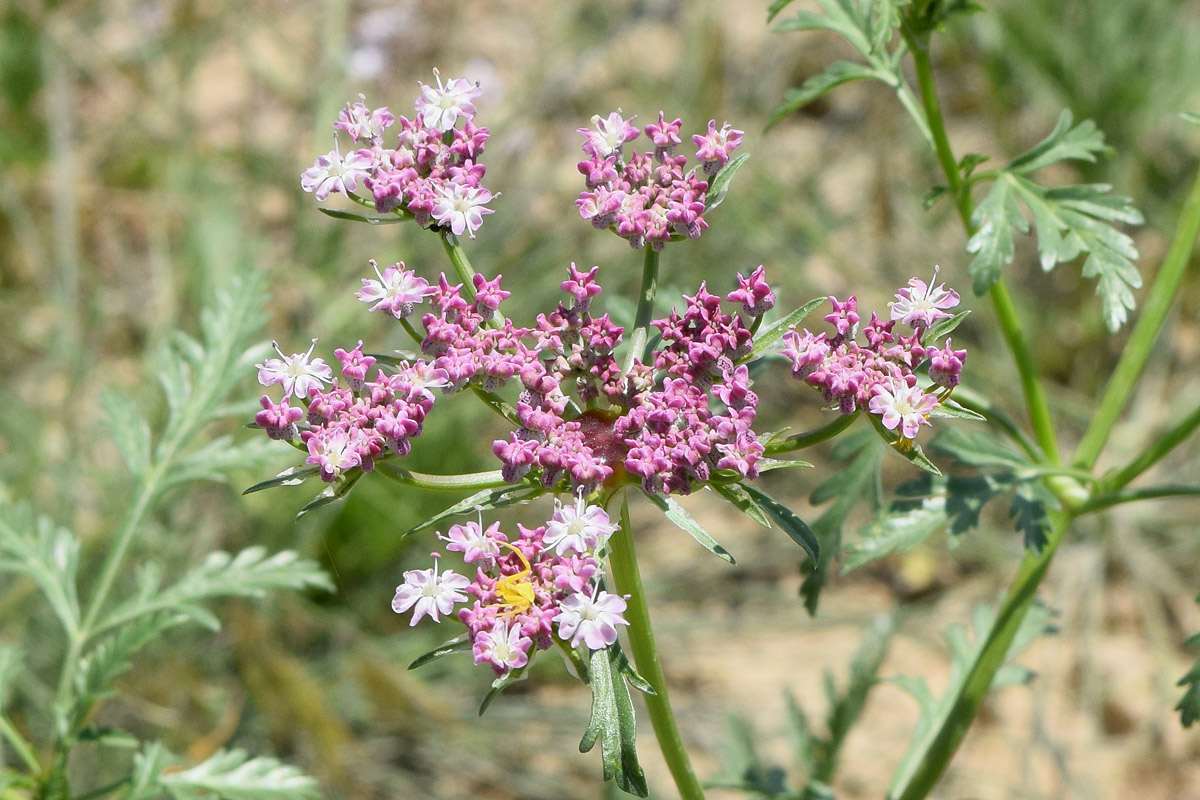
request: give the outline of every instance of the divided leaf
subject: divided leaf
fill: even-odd
[[[320,797],[316,781],[296,768],[269,757],[250,758],[243,750],[220,750],[204,761],[186,770],[169,772],[158,772],[157,783],[177,800],[294,800]]]
[[[1113,227],[1115,223],[1138,225],[1144,220],[1129,198],[1111,195],[1108,184],[1087,184],[1047,189],[1030,179],[1034,172],[1063,160],[1094,162],[1098,154],[1109,151],[1094,124],[1087,120],[1073,127],[1070,111],[1064,111],[1050,135],[1000,171],[987,195],[976,207],[971,219],[975,232],[967,243],[967,252],[976,254],[968,268],[977,294],[985,293],[1015,257],[1014,231],[1028,233],[1031,226],[1020,205],[1027,207],[1036,232],[1040,263],[1044,271],[1086,254],[1082,269],[1083,277],[1096,278],[1105,324],[1113,333],[1127,321],[1128,311],[1134,307],[1133,291],[1143,283],[1133,262],[1139,255],[1131,237]]]
[[[68,529],[58,527],[48,516],[35,516],[29,506],[23,504],[15,507],[0,505],[0,572],[12,572],[26,575],[34,581],[69,635],[74,635],[80,623],[80,612],[76,584],[80,542]]]
[[[147,423],[131,400],[118,393],[105,390],[101,395],[100,402],[106,418],[105,430],[108,436],[120,450],[128,468],[135,479],[140,479],[146,472],[150,465],[151,434]]]
[[[614,780],[619,789],[639,797],[647,797],[648,789],[643,771],[638,761],[636,750],[636,724],[631,696],[623,674],[619,645],[615,644],[604,649],[592,651],[589,664],[589,672],[593,701],[590,720],[580,743],[580,752],[588,752],[593,748],[597,739],[601,741],[604,780]]]
[[[1177,686],[1186,687],[1185,691],[1175,709],[1180,713],[1181,723],[1184,727],[1189,727],[1200,718],[1200,660],[1198,660],[1186,674],[1177,682]],[[1200,647],[1200,632],[1188,638],[1184,643],[1186,647],[1193,648]],[[1200,595],[1196,600],[1200,604]]]

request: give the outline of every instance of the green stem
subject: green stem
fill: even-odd
[[[647,246],[644,251],[644,258],[642,278],[639,294],[639,299],[635,317],[634,329],[630,339],[631,344],[625,368],[626,374],[631,370],[635,361],[643,359],[648,336],[656,292],[660,258],[660,252],[653,249],[653,247]]]
[[[1037,376],[1032,354],[1024,337],[1015,306],[1004,282],[998,279],[989,290],[989,296],[1001,328],[1002,334],[1015,362],[1037,442],[1051,464],[1060,462],[1057,440],[1044,390]],[[927,35],[919,37],[906,34],[905,38],[913,57],[921,97],[935,145],[937,157],[948,182],[961,222],[968,237],[975,233],[971,218],[975,207],[968,187],[963,181],[949,141],[933,80]]]
[[[832,421],[821,427],[802,433],[793,435],[766,445],[765,454],[771,456],[807,448],[835,437],[850,426],[858,418],[856,414],[842,414]]]
[[[661,667],[653,635],[643,586],[637,563],[628,511],[627,496],[622,495],[621,527],[609,541],[610,552],[609,561],[616,590],[627,597],[626,619],[629,624],[626,628],[637,671],[653,686],[655,694],[644,696],[652,725],[662,753],[683,800],[703,800],[704,794],[684,748],[676,722],[668,700],[666,683]]]
[[[381,461],[375,466],[385,477],[408,486],[435,491],[458,491],[479,490],[513,485],[505,481],[500,470],[457,475],[434,475],[407,470],[396,466],[386,461]]]
[[[463,295],[468,301],[474,301],[475,291],[473,280],[476,273],[470,263],[456,236],[449,232],[443,231],[441,237],[443,247],[451,261],[457,276],[463,285],[462,289]]]
[[[1200,232],[1200,173],[1198,173],[1182,212],[1174,237],[1132,332],[1075,455],[1074,464],[1088,469],[1094,465],[1119,417],[1125,408],[1173,303]]]
[[[31,776],[40,774],[41,767],[32,748],[11,723],[6,716],[0,713],[0,734],[8,743],[25,764]]]
[[[1193,433],[1200,425],[1200,406],[1197,406],[1190,414],[1165,432],[1145,449],[1125,467],[1103,479],[1101,483],[1103,489],[1110,491],[1122,488],[1147,470]]]
[[[1005,662],[1013,640],[1035,598],[1036,591],[1057,549],[1070,526],[1072,517],[1060,512],[1051,515],[1051,529],[1046,543],[1040,554],[1027,553],[1011,584],[984,645],[937,734],[931,741],[912,774],[889,794],[888,800],[923,800],[939,780],[966,734],[990,689],[996,673]]]
[[[1146,500],[1173,497],[1193,497],[1200,496],[1200,485],[1172,484],[1164,485],[1095,495],[1086,502],[1081,504],[1074,510],[1077,515],[1097,512],[1121,504]]]

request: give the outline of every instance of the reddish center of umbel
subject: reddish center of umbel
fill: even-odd
[[[613,426],[619,415],[612,410],[590,409],[578,417],[582,437],[595,456],[613,469],[613,476],[605,483],[613,486],[625,479],[624,461],[628,450],[614,435]]]

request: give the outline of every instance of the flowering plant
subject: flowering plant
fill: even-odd
[[[700,789],[679,741],[649,626],[628,513],[628,491],[639,491],[711,552],[732,563],[732,557],[674,498],[707,488],[764,526],[776,523],[819,565],[823,544],[804,520],[753,483],[763,471],[810,465],[786,456],[845,431],[860,415],[870,419],[878,440],[921,469],[940,474],[916,440],[934,416],[983,417],[952,399],[968,354],[947,337],[965,317],[957,292],[915,276],[887,308],[862,326],[856,298],[819,298],[782,314],[763,265],[739,275],[722,297],[702,283],[665,316],[654,319],[659,263],[667,243],[700,237],[744,156],[734,156],[743,132],[713,121],[692,139],[697,167],[687,170],[688,156],[678,152],[683,122],[661,113],[643,131],[653,147],[641,153],[631,148],[643,132],[619,112],[594,116],[583,135],[579,215],[599,230],[610,230],[644,254],[642,282],[632,326],[596,310],[602,301],[601,268],[570,265],[561,286],[566,298],[525,326],[501,312],[509,292],[471,267],[459,237],[479,235],[492,194],[480,186],[488,130],[475,123],[477,88],[459,78],[435,87],[422,85],[412,121],[361,102],[346,105],[334,126],[361,147],[344,158],[336,147],[302,175],[302,187],[322,200],[337,193],[384,216],[369,217],[322,208],[331,217],[375,223],[409,220],[440,236],[455,273],[423,276],[401,261],[362,279],[356,298],[393,317],[418,349],[411,353],[365,352],[363,342],[334,352],[340,375],[313,349],[267,359],[257,365],[260,384],[282,387],[282,397],[263,396],[255,426],[306,453],[305,462],[253,487],[254,491],[319,477],[327,486],[302,512],[343,497],[371,471],[408,486],[477,491],[409,533],[471,514],[435,535],[461,565],[434,551],[430,568],[405,571],[391,606],[414,626],[425,619],[466,628],[416,664],[462,650],[497,674],[484,705],[526,671],[536,653],[556,647],[593,693],[593,715],[581,747],[602,741],[605,776],[630,793],[647,793],[633,746],[634,722],[629,687],[645,692],[655,729],[682,792],[691,797]],[[424,475],[401,466],[442,397],[469,392],[482,400],[512,428],[491,446],[501,468],[472,475]],[[757,431],[752,373],[777,361],[818,392],[835,417],[819,430],[790,436]],[[546,494],[555,496],[550,518],[508,534],[482,514]],[[828,301],[830,330],[816,334],[797,326]],[[620,631],[626,631],[634,663],[624,655]]]

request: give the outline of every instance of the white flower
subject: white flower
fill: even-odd
[[[284,384],[285,396],[308,397],[311,389],[330,382],[333,376],[332,369],[322,358],[309,359],[317,341],[314,337],[308,353],[284,355],[275,341],[271,343],[280,358],[267,359],[261,364],[254,365],[259,369],[258,378],[261,385],[268,386],[278,383]]]
[[[368,176],[375,163],[369,151],[362,150],[354,151],[344,158],[341,156],[335,137],[335,148],[325,155],[318,157],[314,165],[301,174],[301,184],[304,192],[315,192],[317,201],[323,201],[332,193],[349,194],[357,190],[359,180]]]
[[[438,223],[449,227],[456,236],[461,236],[465,230],[472,239],[481,225],[483,215],[494,213],[493,210],[483,207],[493,197],[490,191],[482,187],[453,183],[438,185],[439,196],[433,207],[431,215]]]
[[[515,624],[510,627],[504,619],[498,619],[490,632],[484,631],[478,634],[473,644],[474,664],[491,663],[498,671],[505,672],[522,667],[528,663],[528,652],[532,644],[532,638],[522,635],[520,625]]]
[[[543,544],[548,549],[552,546],[558,555],[562,556],[573,550],[582,555],[594,551],[619,529],[611,520],[601,506],[589,506],[580,496],[574,505],[564,505],[556,501],[555,512],[547,523]]]
[[[928,417],[938,402],[936,395],[924,393],[920,388],[908,386],[902,382],[896,382],[890,387],[880,384],[873,389],[875,393],[869,404],[869,412],[882,416],[882,423],[889,431],[900,427],[903,437],[915,440],[920,425],[930,425]]]
[[[952,316],[947,310],[958,305],[961,297],[952,290],[946,290],[943,283],[933,287],[933,282],[937,280],[938,269],[935,265],[933,277],[929,285],[915,277],[910,280],[907,288],[900,289],[896,295],[898,301],[887,304],[891,310],[890,317],[914,328],[925,328],[940,319],[948,318]]]
[[[467,564],[482,559],[490,563],[500,555],[500,547],[495,537],[499,532],[500,522],[493,523],[485,532],[479,522],[469,522],[465,525],[454,525],[449,528],[445,537],[438,537],[447,542],[446,550],[463,552],[463,559]]]
[[[584,593],[573,594],[560,603],[560,612],[556,618],[561,639],[569,640],[572,647],[576,647],[582,642],[591,650],[603,649],[617,640],[617,625],[629,625],[621,615],[627,607],[625,598],[601,590],[596,596],[590,596]]]
[[[416,111],[421,114],[425,125],[444,132],[453,129],[460,115],[469,119],[474,117],[476,110],[473,101],[479,97],[482,92],[477,84],[472,84],[464,78],[453,79],[442,85],[439,72],[435,69],[434,74],[438,84],[436,88],[420,83],[422,95],[416,102]]]
[[[437,573],[437,558],[434,567],[424,570],[412,570],[404,572],[404,583],[397,587],[391,606],[396,613],[403,613],[413,608],[410,626],[415,626],[422,617],[428,615],[436,622],[440,621],[439,615],[450,615],[456,603],[467,601],[467,597],[462,591],[470,585],[470,580],[450,570],[443,571],[439,577]]]
[[[415,275],[413,271],[406,269],[403,262],[399,262],[380,273],[376,262],[372,258],[370,262],[379,280],[362,279],[363,288],[354,294],[361,302],[374,303],[369,310],[373,312],[382,308],[389,312],[398,319],[411,315],[416,305],[435,291],[424,278]]]

